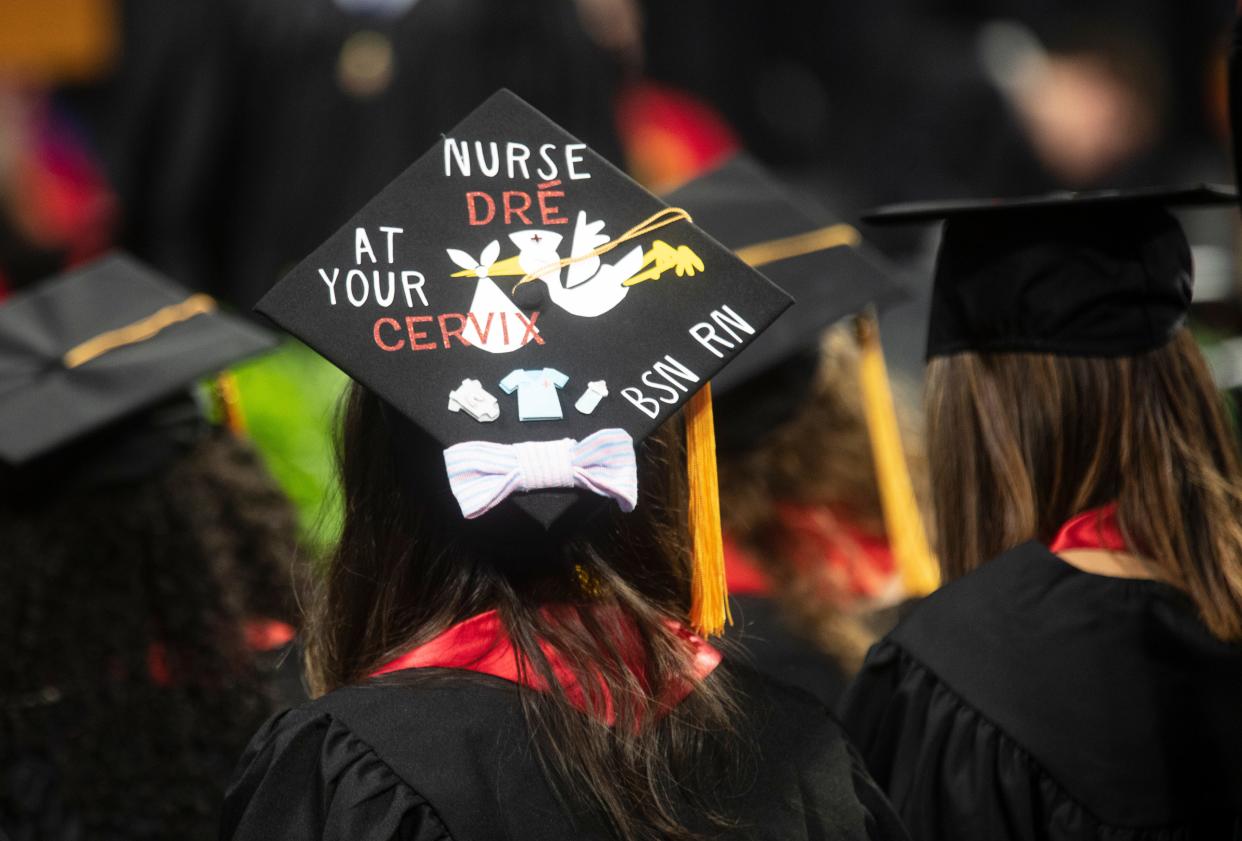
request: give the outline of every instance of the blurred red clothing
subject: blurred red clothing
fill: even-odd
[[[898,573],[887,538],[865,530],[839,509],[825,506],[781,503],[777,507],[777,515],[785,536],[784,553],[799,575],[817,589],[824,599],[846,606],[882,600],[892,593]],[[730,592],[737,595],[771,595],[772,583],[759,560],[726,534],[725,547],[726,572]]]
[[[620,94],[616,109],[618,130],[630,173],[641,183],[656,192],[668,190],[719,164],[740,149],[740,143],[734,131],[720,114],[704,102],[681,90],[649,81],[641,81],[630,86]]]

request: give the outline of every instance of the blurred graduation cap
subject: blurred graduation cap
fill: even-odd
[[[693,622],[704,633],[717,632],[726,620],[709,381],[791,304],[788,296],[692,223],[689,213],[663,203],[515,95],[500,90],[469,115],[276,285],[255,307],[377,394],[389,407],[395,439],[422,433],[444,449],[444,463],[408,466],[424,488],[428,471],[447,471],[449,489],[465,518],[530,524],[557,540],[612,500],[626,511],[637,503],[634,447],[685,406],[695,558]]]
[[[218,311],[210,296],[190,293],[128,255],[115,254],[48,280],[8,300],[0,309],[0,462],[18,469],[72,449],[77,467],[96,467],[109,460],[108,478],[127,478],[160,459],[155,455],[168,449],[158,430],[179,428],[200,414],[183,398],[195,381],[246,357],[274,347],[275,339],[269,332]],[[105,451],[123,451],[124,458],[108,459]],[[107,437],[106,446],[100,446],[96,434]],[[74,449],[79,443],[91,449],[84,453]]]
[[[720,410],[717,419],[718,446],[725,450],[750,448],[776,426],[792,417],[808,396],[818,367],[820,339],[825,329],[842,319],[873,307],[881,309],[906,299],[909,295],[875,257],[864,253],[860,233],[847,223],[830,224],[822,211],[779,185],[758,163],[743,153],[664,196],[667,201],[690,212],[697,224],[791,295],[796,302],[711,382]]]
[[[876,225],[945,221],[934,275],[927,358],[961,352],[1031,352],[1087,356],[1135,355],[1164,345],[1184,321],[1191,302],[1193,269],[1190,249],[1181,226],[1169,209],[1237,204],[1237,193],[1229,188],[1197,184],[1189,187],[1059,193],[1015,199],[920,202],[880,208],[864,217]]]
[[[908,595],[922,595],[936,588],[938,576],[913,490],[878,335],[876,313],[909,297],[880,258],[864,252],[861,234],[848,224],[829,224],[823,212],[782,188],[753,160],[742,154],[665,196],[668,201],[693,213],[696,222],[794,297],[796,303],[712,382],[719,404],[716,426],[721,451],[743,451],[753,448],[772,430],[792,418],[809,397],[819,366],[822,331],[847,316],[855,316],[861,348],[860,395],[868,427],[887,534]]]

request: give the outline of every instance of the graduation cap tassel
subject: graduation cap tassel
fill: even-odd
[[[1228,55],[1228,74],[1229,110],[1232,140],[1235,180],[1242,182],[1242,0],[1239,0],[1237,17],[1234,24],[1232,41]]]
[[[907,596],[922,596],[933,592],[939,585],[939,569],[930,549],[915,495],[903,448],[876,320],[873,314],[858,315],[855,323],[860,349],[860,385],[886,530],[894,558]]]
[[[192,295],[179,303],[163,307],[149,316],[119,328],[102,333],[74,347],[65,353],[62,360],[65,367],[70,369],[79,367],[112,351],[151,339],[169,327],[186,321],[197,316],[215,313],[217,309],[216,301],[208,295],[200,293]]]
[[[685,411],[689,514],[692,544],[692,568],[690,621],[693,628],[704,637],[722,634],[726,624],[731,624],[724,559],[719,497],[713,412],[710,383],[689,399]]]
[[[248,429],[241,405],[240,387],[236,377],[231,371],[224,371],[216,376],[213,391],[224,426],[237,438],[245,439],[248,435]]]

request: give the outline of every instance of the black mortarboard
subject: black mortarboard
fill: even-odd
[[[511,524],[557,539],[614,498],[627,511],[638,499],[634,449],[687,402],[687,441],[695,547],[694,624],[704,632],[716,632],[725,619],[708,381],[790,305],[790,298],[697,227],[685,212],[666,205],[512,93],[501,90],[471,113],[272,289],[255,308],[335,363],[388,404],[397,449],[421,431],[444,449],[444,462],[404,464],[401,472],[424,488],[437,486],[429,471],[444,471],[462,516],[505,525],[506,540],[514,540]]]
[[[338,365],[446,449],[469,441],[504,445],[569,439],[580,442],[599,431],[617,428],[639,443],[682,406],[790,305],[790,298],[680,214],[655,197],[512,93],[501,90],[476,109],[271,290],[255,308]],[[514,495],[518,507],[550,532],[576,501],[603,502],[597,495],[547,489]],[[446,465],[419,464],[413,471],[444,470]],[[466,517],[476,513],[457,495]]]
[[[713,395],[721,401],[716,425],[721,448],[730,449],[751,446],[782,421],[789,419],[805,399],[818,368],[820,336],[832,324],[871,305],[882,307],[902,300],[907,295],[880,263],[860,250],[861,238],[857,230],[845,223],[830,224],[823,211],[787,191],[747,155],[738,155],[714,170],[692,180],[665,197],[670,204],[689,210],[697,224],[791,295],[796,302],[713,380]]]
[[[1010,200],[923,202],[882,208],[866,216],[868,221],[886,224],[945,220],[935,272],[927,353],[928,358],[965,351],[996,352],[1032,352],[1085,356],[1132,356],[1164,345],[1183,322],[1192,300],[1192,257],[1183,229],[1168,208],[1237,203],[1233,189],[1201,185],[1186,188],[1062,193]]]
[[[15,468],[74,444],[89,435],[138,416],[190,388],[196,380],[276,344],[270,332],[218,311],[211,297],[188,292],[127,255],[115,254],[41,283],[0,305],[0,460]]]

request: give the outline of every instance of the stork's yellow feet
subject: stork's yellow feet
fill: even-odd
[[[685,245],[674,247],[661,240],[655,240],[649,250],[644,256],[644,270],[627,279],[623,285],[628,287],[650,280],[657,279],[669,270],[673,270],[678,277],[692,276],[704,269],[704,263],[692,249]]]

